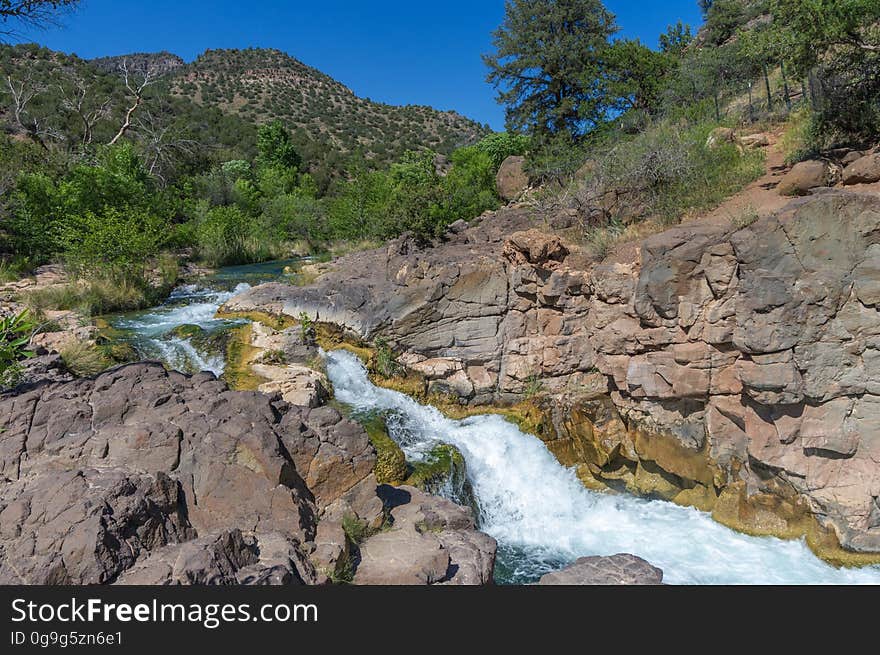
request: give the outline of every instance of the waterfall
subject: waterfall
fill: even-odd
[[[499,542],[497,576],[499,582],[520,583],[533,581],[545,573],[562,567],[583,556],[632,553],[663,569],[669,584],[880,584],[880,566],[860,569],[836,569],[816,557],[803,542],[742,535],[713,521],[708,514],[669,503],[590,491],[579,482],[573,470],[561,466],[540,440],[523,432],[497,415],[476,416],[459,421],[448,419],[433,407],[423,406],[404,394],[373,386],[362,363],[350,353],[339,351],[327,354],[327,368],[338,400],[361,412],[387,412],[389,432],[410,459],[418,459],[439,442],[456,446],[466,459],[468,475],[480,509],[480,528]]]

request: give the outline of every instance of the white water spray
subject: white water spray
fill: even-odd
[[[541,442],[497,415],[478,416],[459,421],[447,419],[434,408],[423,406],[403,394],[371,385],[361,361],[349,353],[339,351],[328,354],[328,371],[337,399],[359,411],[390,411],[389,431],[409,457],[420,457],[438,442],[456,446],[466,458],[468,474],[481,510],[481,529],[499,541],[499,565],[512,581],[533,580],[582,556],[633,553],[662,568],[669,584],[880,584],[880,566],[861,569],[835,569],[817,558],[803,542],[751,537],[735,532],[713,521],[707,514],[670,503],[588,491],[577,479],[573,470],[563,468]]]
[[[190,371],[209,371],[219,376],[224,371],[225,363],[222,355],[207,355],[199,352],[188,338],[167,335],[172,329],[185,325],[195,325],[209,332],[228,325],[228,321],[215,318],[220,306],[232,297],[249,289],[250,285],[242,283],[230,291],[222,291],[189,285],[179,287],[172,292],[165,304],[156,308],[117,320],[114,326],[135,333],[138,338],[138,346],[147,356],[156,358],[179,370]]]

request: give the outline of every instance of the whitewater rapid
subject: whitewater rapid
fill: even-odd
[[[188,338],[170,335],[173,329],[185,325],[194,325],[209,333],[229,326],[232,321],[215,318],[220,306],[234,296],[251,288],[248,283],[241,283],[230,290],[222,290],[191,285],[178,286],[163,305],[153,309],[123,316],[113,321],[113,327],[135,334],[134,345],[145,358],[159,360],[178,370],[189,372],[209,371],[219,376],[223,373],[225,365],[223,353],[208,354],[199,351]]]
[[[478,416],[459,421],[448,419],[434,408],[422,405],[403,394],[372,385],[361,362],[350,353],[339,351],[327,354],[327,368],[337,399],[359,412],[386,412],[389,432],[410,458],[418,459],[439,442],[450,444],[461,450],[480,511],[480,528],[499,542],[498,568],[503,582],[531,582],[550,570],[558,569],[583,556],[633,553],[664,569],[665,582],[673,584],[880,584],[880,566],[860,569],[836,569],[817,558],[803,542],[745,536],[714,522],[708,514],[669,503],[589,491],[579,482],[573,470],[562,467],[539,439],[521,432],[516,426],[496,415]]]

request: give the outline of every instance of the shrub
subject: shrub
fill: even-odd
[[[97,375],[117,363],[99,347],[82,342],[76,342],[61,350],[61,356],[67,368],[77,375],[83,377],[89,377]]]
[[[374,369],[377,374],[384,378],[390,378],[397,374],[398,370],[398,365],[395,360],[393,352],[386,341],[382,338],[378,338],[375,343],[376,347],[376,353],[374,361]]]
[[[21,362],[26,359],[32,357],[33,353],[27,347],[31,337],[36,328],[27,310],[18,314],[7,316],[0,319],[0,389],[6,389],[16,385],[20,381],[22,372]]]

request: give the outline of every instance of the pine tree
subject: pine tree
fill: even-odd
[[[609,40],[617,31],[614,17],[599,0],[507,0],[505,21],[493,35],[495,52],[483,58],[490,70],[487,80],[499,90],[498,101],[506,107],[508,129],[516,131],[525,129],[539,137],[546,137],[565,132],[576,138],[595,128],[607,117],[610,105],[603,78],[603,57],[609,47]]]

